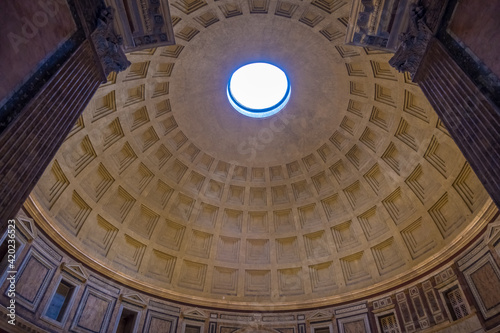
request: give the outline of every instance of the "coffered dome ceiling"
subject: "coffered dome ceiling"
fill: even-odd
[[[365,297],[413,279],[447,259],[481,230],[492,202],[419,89],[408,77],[397,73],[388,66],[389,53],[343,45],[350,3],[336,0],[289,1],[179,0],[171,2],[177,45],[128,54],[132,65],[127,71],[113,76],[100,88],[38,184],[26,205],[48,234],[79,260],[127,285],[174,300],[194,304],[248,310],[274,310],[313,307]],[[276,64],[288,74],[293,91],[287,106],[276,115],[265,119],[250,119],[233,110],[226,96],[226,86],[233,70],[254,60]]]

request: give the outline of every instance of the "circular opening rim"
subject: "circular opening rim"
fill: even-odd
[[[231,75],[227,85],[227,95],[231,105],[239,112],[244,115],[255,118],[263,118],[268,117],[277,113],[283,109],[288,102],[290,98],[291,92],[291,86],[290,81],[287,74],[279,67],[274,64],[268,62],[259,61],[248,63],[237,68]],[[277,69],[283,73],[286,79],[286,89],[284,94],[282,98],[275,104],[265,108],[254,108],[248,107],[238,101],[234,95],[231,91],[231,82],[235,73],[239,70],[246,66],[255,64],[264,64],[272,66]]]

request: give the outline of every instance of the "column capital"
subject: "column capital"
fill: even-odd
[[[111,6],[106,8],[102,9],[97,19],[97,24],[96,29],[92,32],[91,37],[98,57],[104,72],[106,76],[112,72],[118,72],[123,71],[129,67],[131,63],[128,60],[121,46],[123,44],[122,37],[116,34],[113,26],[114,16],[114,10]]]

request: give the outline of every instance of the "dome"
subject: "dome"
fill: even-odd
[[[342,1],[214,1],[173,1],[171,10],[177,45],[127,54],[132,64],[126,72],[110,76],[95,95],[30,196],[27,206],[49,235],[70,254],[93,269],[128,286],[163,298],[195,305],[256,311],[302,309],[350,301],[385,291],[416,278],[453,256],[486,225],[481,215],[493,203],[417,85],[413,84],[407,75],[396,73],[388,64],[391,55],[378,50],[344,45],[344,35],[350,4]],[[274,63],[286,73],[294,90],[281,112],[266,118],[249,118],[235,111],[227,99],[227,85],[233,71],[250,62]]]

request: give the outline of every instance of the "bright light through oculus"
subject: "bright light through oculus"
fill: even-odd
[[[229,81],[227,89],[227,95],[232,106],[239,112],[247,116],[261,118],[270,116],[278,112],[285,106],[289,99],[291,89],[290,84],[286,75],[281,69],[271,64],[258,62],[245,65],[234,72]]]

